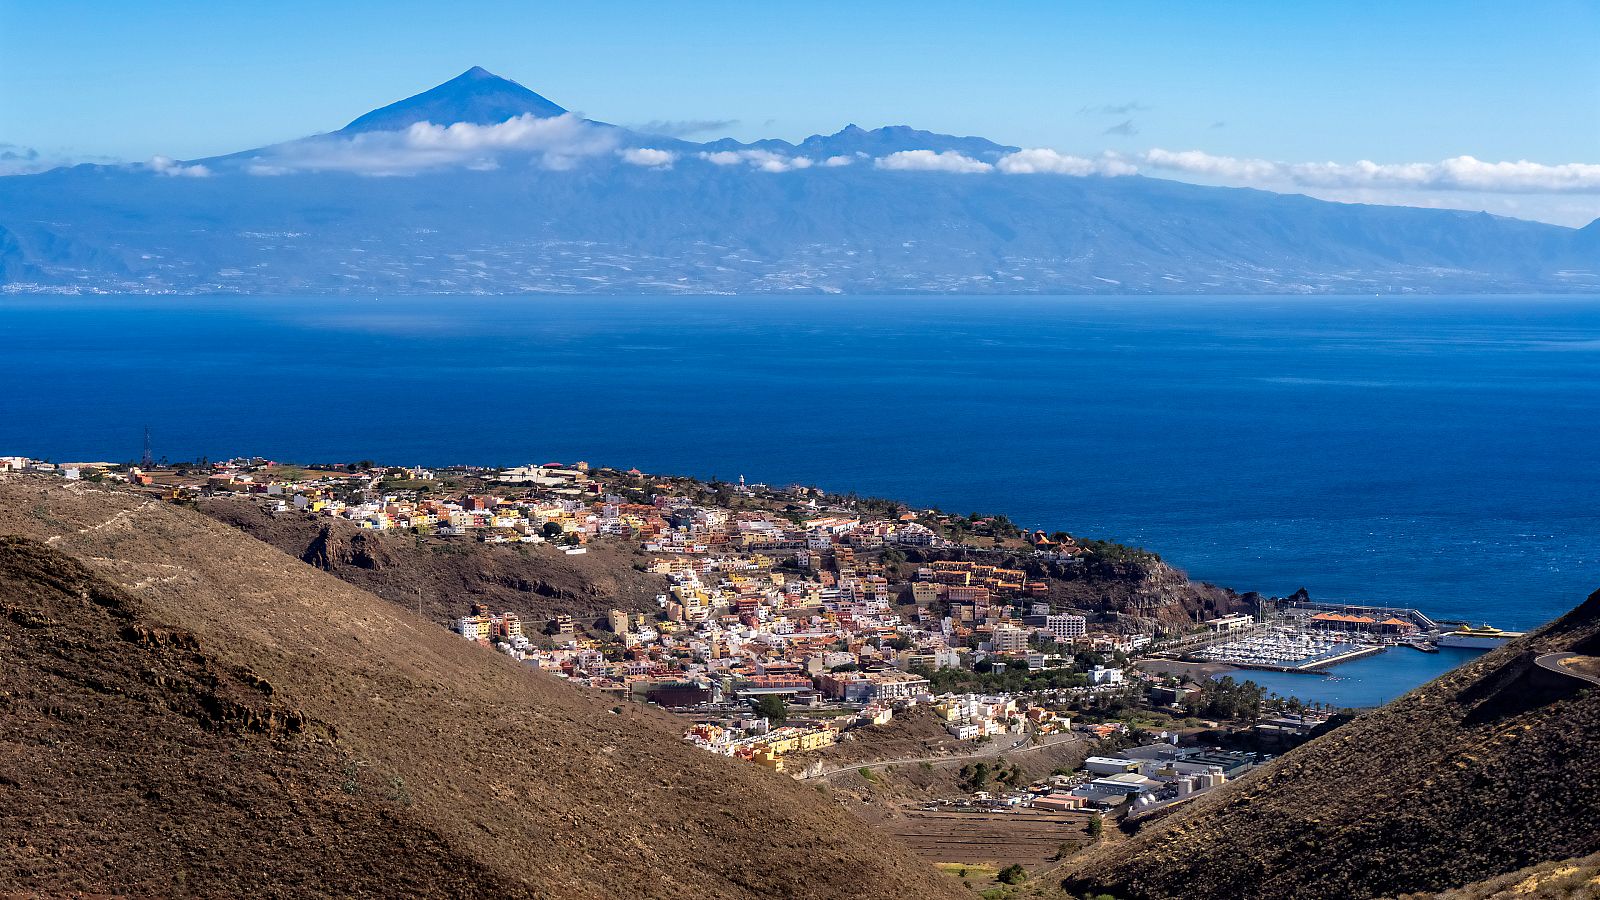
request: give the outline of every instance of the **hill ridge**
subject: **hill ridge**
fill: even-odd
[[[1600,692],[1578,679],[1546,670],[1535,661],[1553,651],[1592,654],[1600,647],[1600,590],[1565,616],[1299,748],[1145,829],[1130,840],[1085,857],[1067,883],[1077,889],[1110,892],[1120,898],[1359,898],[1441,891],[1507,874],[1524,866],[1600,852],[1600,774],[1590,762],[1600,744]]]

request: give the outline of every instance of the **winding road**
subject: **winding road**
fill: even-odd
[[[1535,658],[1534,663],[1541,668],[1555,673],[1578,679],[1592,685],[1600,686],[1600,675],[1588,673],[1563,664],[1570,660],[1584,660],[1593,658],[1570,652],[1561,652],[1557,653],[1546,653]]]

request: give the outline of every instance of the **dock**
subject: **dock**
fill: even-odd
[[[1337,656],[1311,660],[1295,665],[1284,665],[1249,662],[1231,662],[1227,664],[1236,668],[1290,673],[1305,672],[1314,672],[1335,665],[1382,652],[1387,648],[1380,645],[1363,645]]]

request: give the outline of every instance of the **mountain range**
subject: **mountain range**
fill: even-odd
[[[895,126],[785,140],[695,142],[586,119],[525,87],[476,67],[442,85],[360,116],[336,131],[208,159],[72,167],[0,178],[0,291],[169,293],[998,293],[1320,293],[1582,291],[1600,286],[1600,222],[1578,229],[1459,211],[1345,204],[1255,190],[1202,186],[1141,176],[1122,164]]]

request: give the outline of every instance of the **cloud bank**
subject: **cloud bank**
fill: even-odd
[[[1097,159],[1061,154],[1054,150],[1045,148],[1034,148],[1021,150],[1002,156],[995,165],[1001,173],[1017,175],[1040,174],[1054,174],[1084,177],[1095,175],[1112,177],[1135,174],[1138,170],[1136,166],[1112,155],[1103,155]]]
[[[1353,163],[1294,163],[1214,155],[1197,150],[1177,152],[1154,148],[1136,156],[1137,161],[1146,167],[1254,186],[1291,185],[1316,188],[1398,188],[1422,190],[1508,193],[1600,193],[1600,164],[1579,163],[1545,164],[1524,160],[1495,162],[1482,161],[1470,156],[1459,156],[1437,162],[1382,164],[1364,160]]]
[[[459,166],[481,169],[497,168],[502,154],[525,155],[546,169],[570,169],[583,159],[613,152],[618,142],[613,129],[598,127],[570,113],[554,117],[539,117],[528,113],[491,126],[463,122],[447,125],[419,122],[401,131],[371,132],[348,136],[334,134],[277,146],[254,160],[248,171],[260,175],[278,175],[301,171],[339,171],[378,176],[406,175],[440,167]]]
[[[995,169],[993,165],[950,150],[939,152],[931,150],[903,150],[876,159],[876,168],[903,171],[928,171],[970,174],[989,172]]]
[[[631,165],[652,168],[669,168],[677,158],[677,154],[671,151],[652,148],[629,148],[618,152],[622,161]]]
[[[759,171],[777,173],[809,168],[816,164],[816,160],[806,157],[792,156],[764,149],[745,149],[733,151],[704,152],[697,154],[699,158],[718,166],[727,166],[746,165]]]
[[[183,164],[169,157],[158,155],[150,159],[146,165],[151,170],[162,175],[177,177],[210,177],[213,173],[209,168],[201,164]]]
[[[1047,148],[1030,148],[1003,154],[969,155],[954,150],[910,149],[875,157],[862,153],[808,157],[783,148],[748,148],[695,152],[620,145],[623,132],[568,114],[547,119],[526,115],[493,125],[419,123],[400,131],[318,137],[269,148],[246,162],[245,170],[258,176],[310,171],[340,171],[371,175],[406,175],[446,167],[487,170],[517,163],[564,171],[590,159],[608,159],[614,164],[664,171],[686,162],[765,173],[846,168],[858,163],[881,170],[973,176],[1116,177],[1144,174],[1233,186],[1302,191],[1328,200],[1487,209],[1500,213],[1581,223],[1594,216],[1592,196],[1600,195],[1600,163],[1543,164],[1526,160],[1491,162],[1464,155],[1433,162],[1403,163],[1349,162],[1293,162],[1156,148],[1138,152],[1108,150],[1095,155],[1071,155]],[[0,144],[0,174],[46,168],[36,150]],[[144,164],[150,171],[172,177],[205,177],[215,173],[206,166],[157,157]],[[732,124],[731,120],[652,123],[639,127],[682,134]],[[1124,115],[1148,108],[1134,102],[1083,108],[1085,114]],[[1123,137],[1137,132],[1132,119],[1108,129]],[[1566,203],[1560,211],[1539,213],[1553,203]]]

